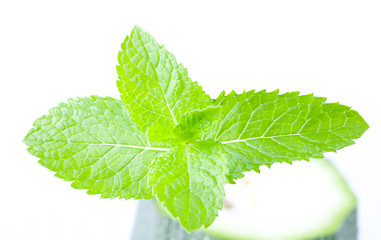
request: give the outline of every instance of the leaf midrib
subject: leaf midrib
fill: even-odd
[[[155,81],[155,79],[152,80],[158,83],[160,89],[162,94],[165,101],[166,102],[162,101],[166,106],[168,109],[171,115],[172,119],[176,126],[178,123],[178,122],[170,106],[169,105],[168,100],[161,85],[158,81]],[[142,55],[137,49],[134,43],[132,40],[130,40],[135,49],[136,50],[137,50],[137,53],[151,64],[153,64],[151,60]],[[141,36],[140,32],[137,32],[139,39],[143,44],[142,45],[144,49],[148,56],[148,51],[141,37]],[[153,69],[157,77],[159,78],[159,74],[157,72],[155,66]],[[146,75],[148,78],[149,76],[142,72],[140,68],[133,63],[139,71]],[[159,58],[161,57],[159,52],[158,54]],[[126,52],[125,54],[128,56]],[[160,46],[159,47],[160,49]],[[173,69],[172,70],[173,72]]]
[[[105,143],[98,143],[80,142],[67,141],[49,140],[45,140],[43,141],[39,141],[43,143],[50,142],[59,142],[63,143],[82,144],[86,144],[89,146],[105,146],[122,147],[131,148],[148,150],[155,151],[168,151],[171,149],[169,148],[161,148],[155,147],[139,146],[124,144]],[[40,142],[38,141],[33,141],[36,142]]]
[[[221,144],[227,144],[239,142],[245,142],[250,140],[263,139],[272,139],[278,137],[296,136],[300,136],[302,137],[306,135],[323,133],[330,132],[334,133],[333,132],[333,131],[341,128],[345,128],[345,126],[341,127],[328,130],[322,131],[317,132],[300,134],[300,133],[293,134],[289,134],[279,135],[267,137],[263,136],[263,135],[258,137],[243,139],[238,139],[227,141],[222,141]],[[344,138],[343,137],[336,134],[334,135],[336,135],[342,138]],[[356,139],[355,137],[354,139]]]

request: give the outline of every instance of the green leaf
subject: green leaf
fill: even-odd
[[[228,163],[225,157],[221,144],[210,141],[200,141],[190,144],[181,145],[167,152],[155,159],[154,164],[149,173],[149,183],[154,185],[153,189],[159,201],[163,202],[163,206],[171,213],[173,217],[179,218],[181,225],[189,232],[199,228],[203,225],[207,227],[212,223],[223,205],[222,198],[224,194],[223,184],[227,183]]]
[[[130,113],[131,120],[138,125],[138,129],[145,132],[152,126],[165,127],[172,131],[177,124],[182,116],[189,111],[205,108],[211,104],[211,99],[202,89],[197,83],[192,81],[188,76],[188,72],[182,64],[178,64],[173,54],[169,53],[164,47],[159,45],[152,36],[145,32],[140,27],[135,27],[122,44],[122,51],[119,52],[118,60],[120,65],[117,68],[119,79],[117,83],[122,99]]]
[[[29,147],[29,152],[40,159],[40,164],[55,172],[57,176],[65,180],[74,181],[72,187],[79,189],[88,189],[88,194],[101,194],[105,198],[144,198],[148,199],[153,197],[152,190],[148,183],[147,175],[149,167],[155,156],[159,156],[169,149],[153,147],[148,143],[146,137],[135,129],[129,118],[128,113],[121,101],[110,98],[103,98],[94,96],[90,98],[70,99],[68,104],[62,103],[57,107],[51,109],[50,114],[41,117],[35,121],[34,126],[23,140]]]
[[[191,112],[187,114],[182,117],[180,123],[176,127],[174,131],[175,136],[188,142],[192,142],[196,140],[202,140],[208,137],[206,136],[214,132],[218,126],[217,124],[219,121],[221,113],[221,107],[212,106],[202,110],[196,110]]]
[[[354,143],[353,139],[359,138],[369,127],[362,117],[355,111],[346,106],[335,103],[325,103],[325,98],[308,95],[300,95],[296,92],[279,95],[277,91],[267,93],[263,91],[258,92],[250,91],[241,94],[231,93],[223,98],[223,101],[220,96],[216,104],[222,106],[222,119],[219,124],[219,128],[211,139],[222,143],[225,150],[229,155],[230,167],[230,180],[242,177],[242,172],[253,170],[259,171],[259,166],[264,165],[269,166],[276,162],[286,162],[290,163],[295,160],[307,160],[311,158],[323,158],[322,153],[335,151]]]

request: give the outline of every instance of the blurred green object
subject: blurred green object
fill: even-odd
[[[311,162],[295,162],[293,166],[286,164],[276,164],[270,169],[263,168],[260,173],[248,173],[231,188],[226,186],[225,206],[214,223],[209,228],[195,231],[190,234],[185,231],[176,220],[172,218],[153,200],[141,200],[138,206],[135,224],[131,240],[264,240],[292,240],[296,239],[315,240],[357,240],[357,221],[356,198],[341,175],[328,159],[312,159]]]

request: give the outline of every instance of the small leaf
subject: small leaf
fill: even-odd
[[[211,134],[215,131],[221,115],[221,107],[216,107],[212,106],[202,110],[196,110],[191,112],[187,114],[182,117],[180,123],[176,127],[174,131],[175,136],[188,142],[192,142],[196,140],[200,140],[205,139],[207,135]]]

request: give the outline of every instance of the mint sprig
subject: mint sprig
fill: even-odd
[[[117,68],[119,79],[117,83],[123,102],[109,97],[105,98],[94,96],[89,98],[69,99],[68,103],[61,103],[47,114],[36,120],[33,127],[24,139],[30,153],[39,158],[42,165],[55,172],[58,177],[73,182],[72,187],[79,189],[88,189],[88,194],[101,194],[102,198],[149,199],[155,197],[181,224],[188,232],[211,225],[222,206],[223,185],[242,177],[244,172],[253,170],[258,172],[261,165],[270,165],[277,162],[291,162],[297,160],[307,160],[312,157],[321,158],[325,152],[332,152],[350,145],[370,127],[357,112],[337,103],[325,103],[325,98],[303,95],[296,92],[283,94],[265,91],[222,94],[213,101],[196,82],[191,81],[185,68],[177,62],[173,55],[139,27],[135,27],[123,43],[118,58],[120,64]]]

